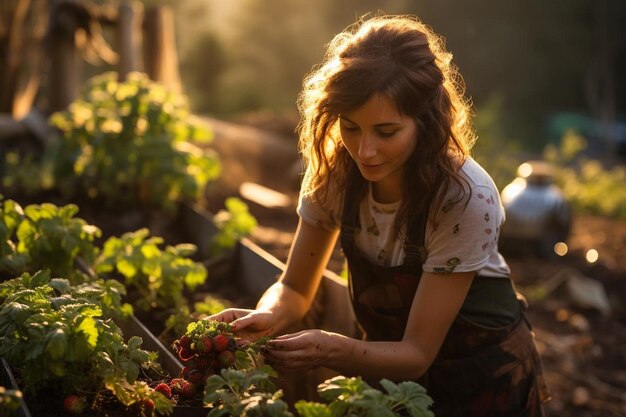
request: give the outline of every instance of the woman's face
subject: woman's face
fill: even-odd
[[[363,177],[373,184],[374,199],[382,203],[389,203],[397,201],[401,198],[401,185],[406,162],[415,149],[417,141],[416,134],[416,126],[414,120],[408,116],[400,113],[393,101],[383,93],[375,93],[364,105],[340,116],[340,129],[342,141],[351,156],[356,163]]]

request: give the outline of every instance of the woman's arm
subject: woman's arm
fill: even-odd
[[[235,331],[243,333],[252,338],[257,338],[264,335],[274,335],[279,333],[302,318],[307,312],[316,293],[324,270],[333,251],[339,231],[322,229],[300,220],[295,235],[288,258],[286,268],[277,282],[268,288],[258,302],[255,310],[230,309],[211,317],[217,320],[231,322]]]
[[[345,375],[360,375],[368,379],[415,380],[426,371],[436,356],[451,325],[464,302],[475,272],[440,274],[424,272],[414,298],[403,339],[398,342],[369,342],[352,339],[338,334],[315,330],[306,330],[295,334],[278,337],[272,341],[273,348],[266,355],[270,363],[279,370],[301,370],[319,366],[329,367]]]

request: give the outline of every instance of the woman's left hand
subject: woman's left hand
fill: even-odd
[[[306,330],[291,334],[283,335],[275,338],[270,341],[270,346],[264,353],[265,358],[270,365],[278,371],[302,371],[324,366],[328,359],[332,344],[332,336],[327,331],[317,330]]]

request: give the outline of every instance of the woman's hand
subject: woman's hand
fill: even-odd
[[[230,308],[219,313],[208,317],[207,319],[230,323],[234,332],[241,337],[253,341],[265,336],[273,334],[275,330],[276,319],[271,311],[244,309]]]
[[[271,340],[269,349],[263,352],[268,363],[278,371],[301,371],[324,366],[327,362],[333,346],[333,339],[330,333],[320,330],[305,330],[297,333],[280,336]]]

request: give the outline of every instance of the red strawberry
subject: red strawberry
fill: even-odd
[[[194,360],[195,367],[199,369],[206,369],[211,366],[212,362],[212,356],[210,359],[208,356],[202,355],[204,356],[197,356]]]
[[[204,373],[196,369],[192,369],[187,375],[186,379],[190,382],[196,385],[198,385],[203,384],[203,383],[205,379]]]
[[[159,392],[164,395],[168,398],[170,398],[172,393],[171,390],[170,386],[169,386],[165,383],[160,383],[153,389],[158,392]]]
[[[170,385],[171,393],[176,395],[180,395],[182,392],[183,384],[187,382],[182,379],[183,378],[175,378],[170,381]]]
[[[226,350],[221,352],[220,353],[218,357],[219,363],[224,367],[232,367],[235,361],[235,355],[232,351]]]
[[[223,334],[219,333],[221,334],[216,335],[213,340],[214,345],[214,349],[219,352],[221,352],[227,349],[229,343],[229,339]]]
[[[204,337],[203,337],[199,345],[200,351],[207,353],[212,351],[213,349],[213,343],[210,337],[206,336]]]
[[[79,414],[85,411],[87,405],[86,400],[84,397],[73,394],[67,396],[64,400],[64,408],[67,413],[72,414]]]
[[[151,416],[154,410],[154,404],[153,400],[149,399],[143,399],[142,401],[142,405],[143,407],[146,411],[148,416]]]
[[[185,398],[193,398],[196,392],[196,388],[195,385],[187,381],[183,381],[182,387],[181,396]]]
[[[181,347],[178,352],[178,355],[181,360],[185,362],[193,358],[194,354],[191,350],[187,349],[188,348]]]

